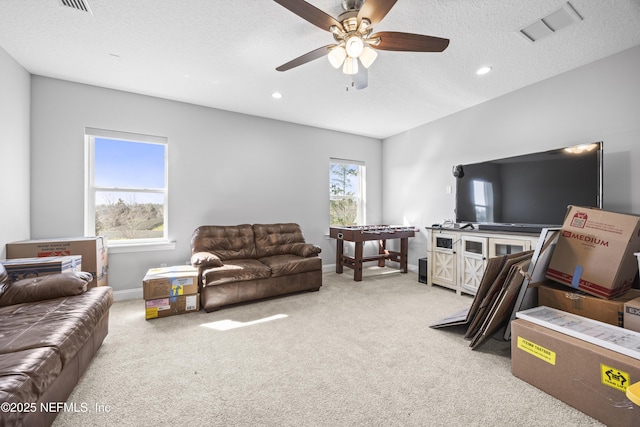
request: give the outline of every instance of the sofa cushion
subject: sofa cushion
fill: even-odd
[[[271,277],[271,271],[269,267],[257,260],[253,259],[235,259],[224,261],[224,266],[204,269],[202,272],[202,286],[213,286],[231,282],[244,281],[258,279],[265,279]]]
[[[0,355],[0,402],[32,403],[36,401],[59,375],[62,369],[62,363],[56,350],[49,347],[30,349]],[[8,414],[4,411],[3,415]]]
[[[233,226],[221,226],[211,225],[201,226],[195,229],[192,235],[191,242],[191,253],[194,254],[198,252],[211,252],[224,261],[232,259],[245,259],[256,258],[256,251],[252,226],[248,224]]]
[[[62,273],[19,280],[5,285],[3,291],[0,295],[0,307],[16,304],[58,298],[57,297],[78,295],[86,291],[88,284],[92,279],[92,274],[85,272],[66,272]]]
[[[74,356],[92,334],[96,326],[109,309],[113,302],[113,295],[111,287],[95,287],[80,295],[21,304],[17,304],[0,308],[0,354],[9,353],[42,347],[52,347],[58,353],[63,365]]]
[[[254,224],[253,229],[255,236],[255,244],[258,258],[269,257],[267,256],[290,254],[294,253],[302,255],[306,243],[301,229],[299,225],[294,223],[280,223],[278,224]],[[314,255],[318,253],[320,248],[316,247],[318,251],[314,253],[308,251],[309,255]],[[312,247],[316,245],[309,245]]]
[[[284,255],[277,255],[263,258],[259,258],[261,262],[268,266],[271,270],[272,277],[284,276],[318,270],[322,270],[322,263],[320,258],[316,257],[307,257],[307,258],[296,255],[288,254]]]

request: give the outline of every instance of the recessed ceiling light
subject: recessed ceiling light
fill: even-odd
[[[282,94],[278,92],[273,92],[272,95],[273,98],[276,99],[280,99],[282,98]]]
[[[492,67],[488,66],[485,66],[480,68],[476,71],[477,76],[478,75],[484,75],[488,73],[492,70]]]

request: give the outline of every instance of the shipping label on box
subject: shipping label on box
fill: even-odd
[[[638,270],[638,264],[633,254],[640,250],[640,217],[594,209],[570,206],[546,273],[546,277],[560,283],[583,291],[601,298],[612,298],[622,294],[631,288]]]
[[[198,293],[198,270],[190,265],[177,266],[149,269],[143,280],[143,297],[145,300],[182,295],[194,294]]]
[[[108,285],[108,257],[107,238],[102,236],[96,237],[87,237],[69,238],[28,240],[9,243],[6,246],[7,258],[46,257],[57,256],[82,255],[82,271],[90,272],[94,278],[88,287],[100,286],[104,286]]]
[[[82,256],[65,256],[34,258],[19,258],[0,261],[4,266],[12,282],[18,280],[43,276],[59,273],[81,271]]]
[[[186,313],[199,311],[199,294],[195,294],[191,295],[181,295],[173,297],[148,300],[145,301],[145,320],[160,318]]]

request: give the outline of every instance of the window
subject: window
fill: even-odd
[[[87,128],[85,132],[86,155],[85,216],[85,235],[105,235],[111,243],[159,243],[167,240],[167,138]]]
[[[364,225],[365,221],[365,166],[364,162],[352,160],[330,159],[330,200],[329,204],[330,220],[330,225],[342,226],[353,225]]]

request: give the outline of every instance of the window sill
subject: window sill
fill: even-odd
[[[108,247],[109,254],[120,253],[147,252],[153,251],[174,250],[176,245],[175,241],[167,241],[165,242],[143,243],[138,243],[128,244],[124,243],[120,244],[116,244],[109,242]]]

